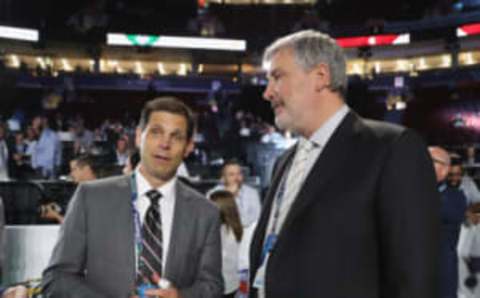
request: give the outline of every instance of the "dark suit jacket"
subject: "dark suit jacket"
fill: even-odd
[[[266,277],[266,294],[267,298],[433,298],[438,298],[439,195],[436,189],[433,166],[423,142],[415,133],[398,126],[362,119],[350,112],[334,133],[314,165],[290,210],[268,263]],[[250,254],[251,282],[258,267],[267,224],[275,194],[282,176],[293,157],[295,147],[280,157],[275,167],[271,187],[266,196],[265,205],[252,241]],[[250,297],[256,297],[256,291],[252,290]]]
[[[122,176],[81,184],[78,188],[70,204],[48,267],[44,272],[43,281],[44,297],[100,298],[101,297],[126,298],[134,287],[135,271],[134,232],[134,223],[132,215],[130,177]],[[180,291],[182,298],[200,297],[204,298],[221,297],[223,290],[223,283],[221,269],[220,223],[219,210],[201,195],[178,180],[176,186],[176,198],[169,251],[165,267],[164,277],[170,280]]]
[[[440,277],[441,285],[440,289],[441,293],[440,297],[457,297],[458,283],[458,263],[457,248],[460,232],[462,222],[465,220],[465,214],[467,206],[466,198],[463,192],[456,188],[447,187],[445,184],[442,185],[446,188],[441,191],[441,242],[440,265]]]

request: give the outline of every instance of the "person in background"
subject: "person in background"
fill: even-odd
[[[447,181],[451,160],[447,151],[440,147],[429,147],[430,154],[433,161],[438,185],[438,190],[441,195],[441,234],[440,277],[440,298],[457,298],[458,284],[458,263],[457,248],[461,225],[465,219],[465,215],[467,203],[465,196],[461,190],[448,186]]]
[[[466,163],[469,165],[474,165],[478,163],[478,156],[476,151],[477,151],[474,145],[468,145],[466,149]]]
[[[98,163],[96,159],[93,155],[87,154],[78,156],[70,161],[70,175],[75,183],[80,183],[97,179],[100,171]]]
[[[35,148],[37,141],[36,135],[35,131],[31,125],[29,125],[25,130],[25,142],[27,145],[26,153],[25,154],[29,156],[30,159]]]
[[[218,185],[208,192],[207,198],[213,191],[224,189],[230,191],[235,196],[235,200],[240,216],[243,228],[245,228],[255,223],[260,215],[261,207],[260,197],[258,191],[254,188],[244,183],[244,176],[242,170],[242,165],[237,160],[230,160],[225,163],[222,168],[221,177],[222,184]]]
[[[114,155],[115,160],[115,164],[119,166],[124,166],[129,156],[128,143],[128,139],[125,137],[120,137],[116,142],[115,150]]]
[[[55,131],[50,128],[48,117],[41,115],[33,118],[32,122],[32,126],[38,138],[32,153],[32,168],[36,170],[40,178],[53,179],[57,177],[57,171],[61,164],[62,158],[62,148],[60,139]]]
[[[210,199],[219,207],[222,225],[221,230],[222,256],[222,273],[225,284],[225,286],[223,298],[234,298],[239,286],[240,281],[239,270],[239,249],[242,238],[243,230],[236,204],[235,203],[235,198],[232,193],[226,190],[217,190],[210,194]]]
[[[126,162],[124,168],[123,166],[122,172],[124,175],[128,175],[132,173],[136,168],[137,167],[139,162],[140,162],[140,153],[138,149],[135,149],[130,155]]]
[[[74,154],[76,155],[90,153],[94,145],[94,136],[93,132],[85,127],[83,119],[79,119],[76,124],[73,128]]]
[[[449,186],[459,189],[463,191],[467,200],[467,204],[469,205],[477,203],[480,203],[480,192],[474,180],[465,172],[460,160],[452,158],[447,178],[447,182]]]
[[[29,158],[26,153],[28,147],[24,139],[24,135],[22,131],[18,131],[14,133],[14,143],[12,147],[11,157],[13,160],[10,167],[11,171],[11,176],[15,178],[20,179],[24,177],[24,173],[28,172],[30,165],[29,167],[30,162]]]
[[[96,180],[99,176],[99,167],[95,157],[86,153],[85,155],[81,155],[75,158],[70,161],[70,175],[74,183],[78,184],[84,182]],[[57,203],[53,202],[41,206],[41,218],[49,220],[53,220],[61,224],[64,220],[64,216],[62,214],[60,206]]]

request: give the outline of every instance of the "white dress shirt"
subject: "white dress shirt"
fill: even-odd
[[[165,263],[166,265],[171,236],[172,226],[175,204],[175,192],[176,176],[169,181],[155,190],[159,191],[163,197],[159,200],[162,225],[162,237],[163,241],[162,254],[162,269],[165,270]],[[146,195],[147,192],[153,189],[150,184],[141,173],[138,168],[135,171],[135,178],[136,180],[138,197],[136,201],[136,207],[139,213],[141,224],[143,224],[146,212],[150,205],[150,200]]]

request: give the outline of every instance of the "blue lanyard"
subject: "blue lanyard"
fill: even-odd
[[[284,197],[286,185],[286,181],[290,170],[291,165],[289,165],[284,174],[280,182],[280,186],[277,193],[275,198],[275,202],[273,220],[272,226],[263,246],[260,262],[262,265],[266,257],[273,249],[276,243],[278,236],[278,232],[276,231],[282,202]]]
[[[143,248],[142,245],[142,237],[141,228],[140,215],[136,206],[136,202],[138,198],[138,194],[136,182],[136,176],[134,171],[131,176],[131,197],[132,215],[134,223],[134,229],[135,251],[135,263],[136,273],[138,270],[138,266],[140,258],[141,253]]]

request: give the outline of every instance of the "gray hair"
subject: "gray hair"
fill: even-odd
[[[295,60],[299,66],[308,71],[321,64],[326,64],[329,69],[331,78],[330,89],[344,94],[347,88],[346,59],[342,48],[329,36],[320,32],[312,30],[304,30],[283,37],[278,39],[266,48],[263,57],[263,62],[269,62],[275,54],[284,49],[292,49]]]

